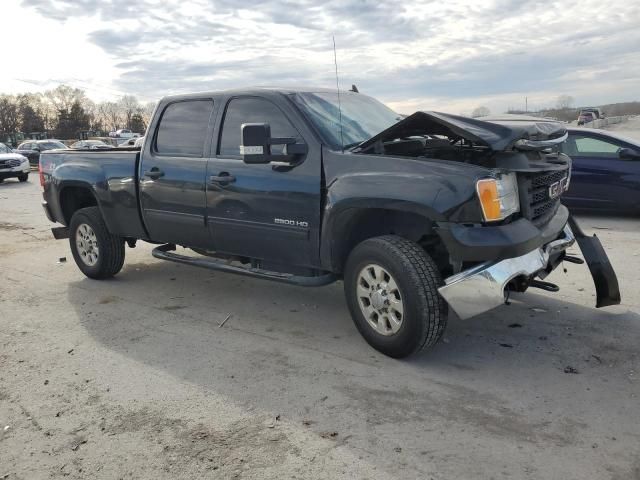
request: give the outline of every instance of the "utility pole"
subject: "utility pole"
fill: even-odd
[[[525,97],[525,113],[529,112],[528,111],[528,97]]]

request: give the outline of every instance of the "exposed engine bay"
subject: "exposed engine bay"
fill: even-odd
[[[356,147],[353,153],[369,153],[394,156],[422,157],[470,163],[491,168],[507,167],[505,162],[508,157],[508,168],[513,169],[539,168],[548,161],[567,166],[568,158],[551,153],[551,148],[566,139],[567,134],[564,125],[558,122],[543,120],[539,122],[490,122],[435,112],[416,112]]]

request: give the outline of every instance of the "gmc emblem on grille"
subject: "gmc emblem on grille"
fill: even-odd
[[[567,183],[568,177],[566,176],[560,180],[550,185],[548,193],[550,199],[554,199],[558,197],[561,193],[567,189]]]

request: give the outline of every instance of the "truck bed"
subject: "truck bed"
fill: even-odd
[[[90,184],[94,197],[98,200],[105,222],[112,233],[126,237],[147,238],[139,210],[138,176],[140,153],[140,148],[116,148],[107,150],[56,150],[43,152],[40,159],[41,168],[44,176],[50,176],[54,181],[44,183],[44,198],[47,210],[52,220],[67,226],[71,217],[61,208],[61,199],[66,195],[77,195],[78,189]]]

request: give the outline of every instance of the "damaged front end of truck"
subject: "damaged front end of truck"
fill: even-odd
[[[553,152],[553,147],[568,138],[564,124],[544,120],[490,122],[442,113],[421,111],[406,117],[392,126],[353,148],[352,153],[467,163],[487,168],[488,176],[477,181],[476,193],[484,222],[452,221],[438,221],[436,229],[450,256],[451,270],[439,292],[460,318],[468,318],[489,310],[505,302],[511,291],[523,292],[530,287],[557,292],[558,286],[543,280],[563,262],[580,264],[586,262],[594,282],[597,296],[596,308],[618,304],[621,300],[616,274],[598,238],[584,234],[578,224],[561,202],[561,194],[568,189],[571,179],[571,159],[567,156]],[[584,259],[568,254],[567,249],[577,243]]]

